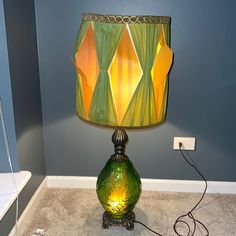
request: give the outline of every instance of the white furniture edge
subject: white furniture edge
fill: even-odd
[[[24,210],[21,215],[19,219],[17,224],[18,228],[18,233],[20,230],[21,225],[24,225],[24,220],[26,219],[27,215],[30,211],[30,210],[33,205],[33,204],[38,203],[40,198],[46,190],[47,186],[47,178],[45,177],[43,181],[41,183],[32,197]],[[7,236],[15,236],[15,226],[14,226],[11,231],[9,235]]]
[[[1,220],[9,209],[16,199],[18,194],[20,193],[31,177],[31,173],[28,171],[19,171],[21,172],[11,173],[0,173],[0,220]],[[16,185],[15,187],[14,181],[15,181]],[[17,192],[15,188],[16,186],[17,188]]]
[[[180,192],[196,192],[202,193],[205,187],[205,183],[202,181],[180,180],[158,179],[146,179],[141,179],[142,183],[142,189],[149,191],[157,191]],[[53,187],[58,188],[82,188],[95,189],[96,185],[97,177],[65,176],[47,176],[47,185],[49,188]],[[208,186],[207,193],[213,193],[232,194],[236,194],[236,182],[214,181],[208,181]]]

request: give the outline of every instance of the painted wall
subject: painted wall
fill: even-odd
[[[13,109],[11,89],[10,78],[9,65],[7,47],[5,22],[3,4],[3,0],[0,0],[0,98],[2,101],[4,115],[6,127],[7,132],[8,136],[10,152],[11,157],[14,171],[19,170],[18,162],[18,158],[16,152],[16,140],[14,120]],[[10,170],[4,139],[3,133],[3,129],[2,124],[0,119],[0,172],[9,172]]]
[[[21,170],[28,170],[39,175],[43,175],[44,163],[42,121],[42,115],[40,93],[40,87],[38,63],[37,44],[37,40],[35,22],[34,2],[30,0],[24,1],[24,3],[17,3],[12,0],[6,0],[4,3],[6,23],[7,38],[9,58],[13,102],[15,119],[17,145],[17,149],[19,157],[19,161]]]
[[[193,162],[202,170],[208,180],[236,181],[236,156],[234,136],[236,132],[235,122],[236,118],[236,79],[236,63],[235,59],[236,49],[236,30],[235,26],[236,18],[235,12],[236,4],[234,0],[211,0],[207,1],[169,0],[132,0],[126,1],[106,0],[91,1],[73,0],[69,1],[57,0],[36,0],[36,16],[39,52],[41,90],[44,126],[44,140],[46,160],[46,174],[51,175],[64,175],[97,176],[106,161],[113,152],[113,148],[110,140],[113,130],[93,127],[82,122],[75,116],[75,74],[72,61],[75,39],[81,20],[81,12],[92,12],[104,14],[133,14],[168,15],[172,17],[172,37],[171,46],[175,54],[174,64],[170,76],[170,85],[167,118],[166,123],[159,127],[146,130],[128,132],[130,140],[127,149],[127,153],[143,178],[189,179],[198,179],[197,175],[183,162],[178,152],[172,150],[173,136],[194,136],[197,140],[197,150],[191,153]]]
[[[19,202],[19,213],[21,214],[37,188],[45,176],[44,169],[43,131],[42,128],[42,115],[40,93],[39,72],[38,65],[37,42],[35,19],[35,12],[34,1],[30,0],[21,1],[5,0],[4,4],[7,38],[7,46],[9,58],[10,74],[12,89],[12,93],[14,112],[17,145],[16,145],[19,162],[21,170],[31,170],[32,176],[29,182],[20,195]],[[0,223],[0,235],[8,235],[14,224],[15,214],[15,205],[13,205]]]

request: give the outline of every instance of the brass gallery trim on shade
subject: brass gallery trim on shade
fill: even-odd
[[[149,24],[147,23],[162,24],[169,24],[171,19],[169,16],[140,16],[132,15],[134,16],[120,15],[104,15],[88,13],[84,13],[83,15],[82,13],[82,18],[85,22],[86,20],[102,22],[107,23],[129,24],[136,23],[142,23]]]

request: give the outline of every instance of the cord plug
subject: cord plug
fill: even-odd
[[[183,146],[183,143],[181,142],[179,142],[179,148],[180,150]]]

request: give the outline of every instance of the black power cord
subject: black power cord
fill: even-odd
[[[159,236],[165,236],[161,234],[160,234],[147,226],[143,223],[135,220],[134,223],[137,223],[143,226],[150,231],[155,234]]]
[[[206,232],[206,236],[210,235],[209,234],[209,232],[207,228],[202,222],[198,220],[193,216],[193,212],[199,205],[202,201],[206,193],[207,189],[208,186],[207,181],[203,174],[198,170],[196,166],[187,159],[183,152],[182,146],[183,148],[183,143],[180,142],[179,145],[179,150],[183,159],[195,170],[204,181],[205,183],[205,188],[203,192],[201,197],[197,203],[189,212],[178,217],[175,222],[173,226],[174,232],[179,236],[184,236],[184,235],[179,233],[177,229],[178,224],[182,224],[186,226],[188,231],[186,236],[194,236],[194,235],[196,231],[197,224],[201,225],[204,229]],[[136,223],[140,224],[153,233],[160,236],[165,236],[153,230],[147,226],[143,223],[138,221],[134,221],[134,223]],[[193,224],[193,230],[191,230],[191,226],[189,224],[184,218],[187,218],[185,217],[189,217]]]
[[[178,233],[177,229],[177,225],[181,223],[188,227],[188,232],[187,236],[194,236],[196,229],[197,224],[199,224],[204,228],[206,232],[206,236],[210,235],[209,234],[209,232],[207,228],[202,222],[198,220],[193,216],[193,212],[198,206],[202,201],[206,193],[207,189],[208,186],[207,181],[203,174],[198,170],[196,166],[187,159],[183,152],[183,148],[182,150],[183,144],[181,143],[179,143],[179,149],[182,156],[185,161],[195,170],[204,181],[205,183],[205,188],[203,192],[201,197],[195,206],[187,213],[177,218],[173,226],[173,228],[175,232],[178,236],[183,236],[183,235]],[[184,217],[188,217],[192,220],[193,224],[193,229],[191,233],[191,228],[189,224],[182,218],[186,218]]]

